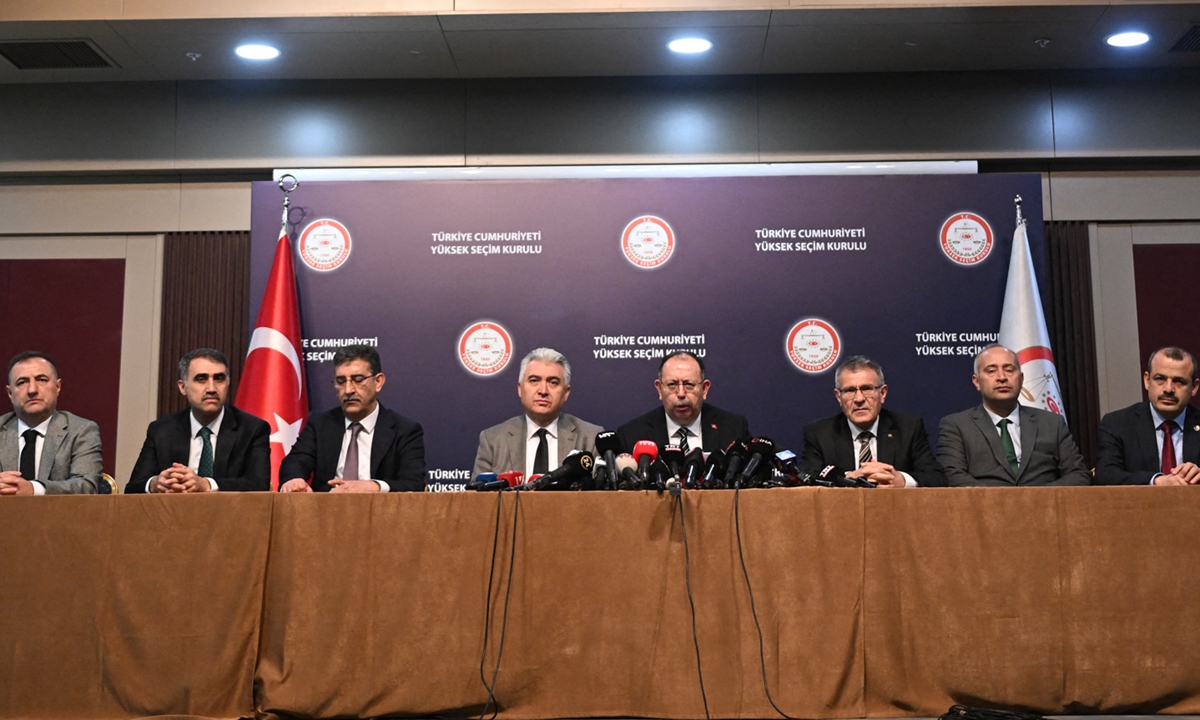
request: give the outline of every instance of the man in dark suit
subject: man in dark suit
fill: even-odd
[[[269,491],[270,473],[269,424],[226,403],[230,381],[227,358],[220,350],[201,348],[185,354],[178,364],[178,389],[187,398],[188,407],[149,424],[144,444],[126,487],[126,493],[187,493],[217,491]]]
[[[735,440],[750,440],[747,418],[720,409],[705,402],[711,383],[706,377],[703,362],[691,352],[680,351],[668,355],[660,365],[658,378],[654,384],[663,405],[618,427],[617,434],[622,448],[629,452],[639,440],[650,440],[661,446],[669,444],[681,445],[686,451],[699,446],[706,453],[725,448]]]
[[[923,420],[917,416],[893,412],[882,407],[888,394],[881,365],[864,356],[852,356],[840,365],[835,374],[835,396],[841,405],[842,413],[810,424],[804,428],[804,448],[802,462],[807,472],[814,473],[829,465],[835,465],[851,477],[863,477],[878,483],[880,487],[946,486],[947,480],[930,447]]]
[[[546,473],[559,467],[571,451],[595,452],[595,437],[603,428],[561,412],[570,392],[570,364],[562,354],[550,348],[536,348],[521,361],[518,383],[518,394],[525,413],[481,431],[473,475],[518,471],[527,477]]]
[[[1183,485],[1200,483],[1200,412],[1189,403],[1200,385],[1194,355],[1178,347],[1166,347],[1154,351],[1149,357],[1142,381],[1150,399],[1104,415],[1100,425],[1095,483],[1105,485]]]
[[[1023,375],[1017,354],[1001,345],[989,345],[976,356],[973,380],[983,399],[982,405],[941,418],[937,456],[951,486],[1010,486],[1091,485],[1091,477],[1063,418],[1048,411],[1019,405],[1019,399],[1023,383]]]
[[[100,432],[96,423],[56,408],[62,384],[56,365],[49,354],[29,350],[15,355],[9,363],[7,390],[14,412],[0,415],[0,495],[90,494],[96,492],[102,477],[102,458]]]
[[[280,466],[281,492],[368,492],[423,491],[425,487],[425,461],[422,426],[384,407],[375,398],[386,382],[378,352],[367,345],[349,345],[336,352],[333,359],[335,370],[334,384],[341,405],[329,410],[311,413],[291,450]]]

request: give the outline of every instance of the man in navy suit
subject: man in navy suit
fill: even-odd
[[[1200,385],[1194,355],[1178,347],[1165,347],[1154,351],[1149,358],[1142,380],[1149,399],[1106,414],[1100,423],[1095,484],[1114,485],[1192,485],[1200,483],[1200,412],[1189,403]],[[1165,441],[1169,432],[1170,442]]]
[[[679,351],[666,356],[660,365],[659,376],[654,384],[663,405],[618,427],[617,434],[622,448],[628,453],[639,440],[650,440],[661,446],[669,444],[678,445],[688,450],[699,447],[706,453],[725,448],[735,440],[745,441],[750,439],[747,419],[743,416],[724,411],[705,402],[712,383],[706,378],[703,362],[691,352]]]
[[[225,403],[230,383],[227,358],[222,352],[207,347],[188,352],[179,362],[179,390],[187,398],[188,407],[149,424],[143,447],[126,486],[126,493],[187,493],[217,491],[269,491],[270,465],[269,426],[266,422]]]
[[[334,354],[334,383],[340,405],[330,410],[311,413],[291,450],[280,466],[281,492],[378,492],[423,491],[425,487],[425,458],[422,427],[418,423],[383,407],[376,398],[386,382],[378,352],[371,346],[350,344]]]
[[[835,465],[851,477],[864,477],[886,487],[946,486],[947,480],[931,449],[922,417],[893,412],[882,407],[888,394],[881,365],[864,356],[852,356],[840,365],[835,374],[835,395],[842,409],[841,413],[808,425],[804,429],[803,465],[808,472],[815,473],[829,465]]]

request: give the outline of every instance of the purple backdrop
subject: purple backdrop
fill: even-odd
[[[803,424],[839,411],[833,395],[833,366],[850,354],[868,354],[884,366],[892,409],[921,414],[934,440],[939,417],[979,402],[971,381],[970,355],[998,331],[1015,216],[1013,197],[1022,194],[1036,270],[1044,278],[1041,185],[1039,175],[919,176],[304,183],[293,195],[290,231],[294,243],[311,403],[315,409],[335,405],[330,362],[336,340],[376,338],[388,381],[380,401],[424,425],[432,489],[462,483],[473,462],[479,430],[520,413],[516,387],[519,359],[543,344],[561,350],[573,364],[572,393],[565,410],[610,429],[659,404],[653,386],[660,354],[675,347],[702,351],[713,386],[708,401],[747,416],[752,430],[800,453]],[[251,321],[256,317],[278,233],[282,194],[273,182],[253,184]],[[473,374],[458,357],[462,333],[479,321],[498,323],[511,338],[511,357],[501,369],[486,375]],[[838,334],[837,356],[826,371],[804,372],[790,359],[786,342],[794,325],[809,318],[827,322]],[[337,220],[350,235],[350,253],[335,270],[318,271],[306,264],[301,253],[305,228],[319,219]],[[980,261],[978,227],[951,227],[948,236],[969,263],[953,261],[942,248],[942,226],[962,213],[973,213],[991,226],[992,248]],[[338,238],[324,225],[308,235],[309,255],[336,261]],[[625,255],[623,237],[634,245],[633,258],[657,257],[666,243],[667,229],[638,219],[655,216],[670,229],[671,256],[658,267],[642,269]],[[499,333],[486,331],[469,343],[476,366],[496,362]],[[797,334],[812,359],[829,358],[830,337],[815,326]]]

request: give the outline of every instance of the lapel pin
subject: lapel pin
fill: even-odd
[[[714,423],[710,425],[711,429],[716,430],[718,429],[718,426]],[[1200,430],[1200,426],[1199,425],[1197,429]]]
[[[1196,425],[1193,429],[1195,431],[1200,431],[1200,425]]]
[[[892,433],[888,433],[887,436],[888,438],[892,438],[893,436],[893,434]]]

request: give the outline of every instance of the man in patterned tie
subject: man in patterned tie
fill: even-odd
[[[802,460],[806,472],[817,473],[825,466],[835,465],[851,477],[864,477],[883,487],[945,486],[947,482],[941,467],[933,455],[922,418],[883,409],[888,390],[881,365],[864,356],[858,355],[847,358],[837,369],[835,376],[835,395],[841,407],[842,413],[813,423],[804,428],[804,450]]]
[[[150,423],[144,444],[126,488],[126,493],[158,493],[179,494],[216,491],[269,491],[270,465],[269,424],[226,403],[230,381],[227,358],[221,351],[202,347],[185,354],[179,363],[178,391],[187,398],[187,408]]]
[[[1012,486],[1091,485],[1091,476],[1062,416],[1043,410],[1020,405],[1023,377],[1018,356],[1011,349],[996,344],[985,347],[975,358],[975,372],[972,379],[983,400],[982,405],[941,418],[937,456],[943,467],[950,486]]]
[[[376,398],[386,381],[377,349],[366,345],[348,345],[337,351],[333,358],[335,373],[333,383],[340,405],[329,410],[311,413],[291,450],[280,466],[280,492],[378,492],[423,491],[425,487],[425,458],[422,427],[418,423],[382,406]]]
[[[1200,485],[1200,411],[1189,403],[1200,387],[1195,358],[1190,352],[1177,347],[1163,347],[1151,353],[1142,378],[1149,399],[1106,414],[1100,423],[1095,483],[1107,485]]]
[[[61,383],[56,365],[51,357],[43,352],[29,351],[15,355],[9,363],[7,389],[14,411],[0,416],[0,495],[88,494],[95,493],[101,480],[102,466],[100,433],[96,423],[56,409]]]

